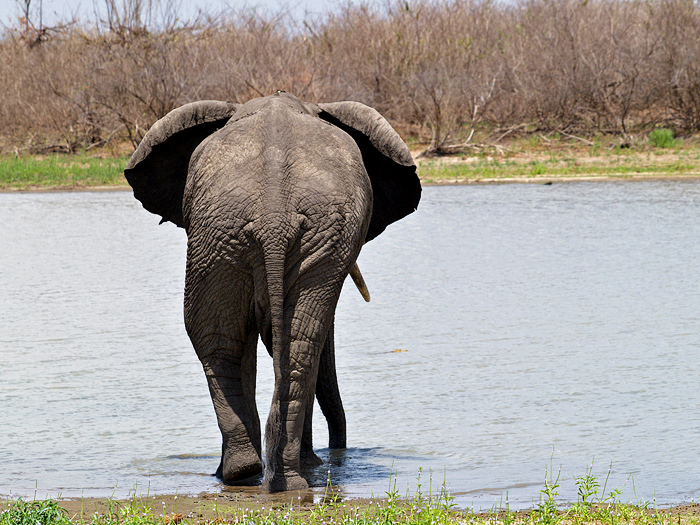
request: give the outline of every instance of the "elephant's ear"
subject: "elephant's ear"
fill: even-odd
[[[169,221],[183,228],[182,200],[191,155],[200,143],[219,128],[223,127],[239,106],[235,104],[219,101],[201,101],[184,105],[172,111],[155,123],[146,134],[131,158],[125,170],[125,175],[134,192],[134,196],[142,203],[145,209],[164,218],[161,222]]]
[[[347,132],[356,142],[362,154],[364,163],[372,184],[374,200],[372,218],[365,241],[371,240],[382,232],[390,224],[415,211],[419,203],[421,192],[420,182],[416,173],[416,167],[407,146],[396,132],[381,114],[374,109],[361,103],[345,102],[317,104],[320,109],[319,117]]]

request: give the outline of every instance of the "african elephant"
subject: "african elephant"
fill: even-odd
[[[217,101],[194,102],[176,109],[154,124],[130,159],[124,174],[144,208],[185,229],[188,237],[184,308],[187,333],[204,368],[223,441],[221,462],[217,474],[228,484],[244,483],[263,472],[260,426],[255,400],[256,344],[259,335],[273,359],[275,382],[272,403],[265,433],[266,455],[263,490],[274,491],[301,489],[309,486],[301,474],[302,455],[310,446],[310,416],[315,392],[328,420],[332,446],[345,446],[344,416],[337,387],[333,357],[334,313],[344,280],[353,267],[364,243],[376,237],[391,223],[415,211],[422,192],[412,157],[400,137],[376,110],[356,102],[305,104],[289,93],[279,92],[241,105]]]

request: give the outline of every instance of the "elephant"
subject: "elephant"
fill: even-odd
[[[346,446],[345,419],[336,378],[333,335],[337,301],[347,275],[362,279],[355,262],[363,245],[383,232],[388,225],[417,210],[422,189],[409,151],[399,135],[375,109],[357,102],[308,103],[282,91],[241,104],[210,100],[188,103],[170,112],[150,128],[129,161],[124,173],[142,207],[187,231],[187,256],[184,301],[185,328],[204,370],[222,438],[222,453],[217,475],[227,484],[256,484],[263,474],[262,489],[271,492],[306,489],[309,485],[302,475],[303,464],[316,462],[311,440],[311,416],[315,394],[328,421],[330,448]],[[273,397],[265,431],[265,460],[263,464],[260,423],[255,401],[256,347],[259,336],[272,358],[275,378]]]

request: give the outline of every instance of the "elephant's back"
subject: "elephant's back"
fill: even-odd
[[[341,130],[311,114],[286,110],[274,111],[262,111],[231,122],[203,142],[193,156],[185,196],[185,214],[191,216],[204,209],[210,209],[209,219],[215,221],[226,220],[229,229],[232,222],[240,227],[272,212],[291,212],[314,216],[330,213],[364,215],[371,206],[371,185],[363,164],[360,151],[350,136]]]

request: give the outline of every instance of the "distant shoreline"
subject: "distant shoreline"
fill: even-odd
[[[700,180],[700,173],[684,175],[654,174],[644,174],[617,176],[602,175],[598,176],[551,176],[545,175],[534,177],[470,178],[445,178],[437,180],[421,181],[421,186],[451,186],[474,185],[525,184],[533,184],[548,185],[558,183],[585,182],[607,182],[622,181],[626,182],[653,181],[687,181]],[[107,192],[132,191],[131,187],[125,184],[109,185],[102,185],[68,186],[39,186],[19,187],[0,187],[0,193],[10,194],[31,193],[95,192]]]
[[[104,185],[96,185],[94,186],[50,186],[46,187],[38,186],[34,186],[22,188],[16,188],[10,187],[0,188],[0,193],[8,194],[31,193],[52,193],[75,192],[107,192],[130,191],[131,187],[127,185],[116,185],[112,186]]]
[[[519,139],[503,144],[483,144],[442,156],[427,156],[416,148],[412,151],[422,185],[513,184],[548,184],[583,181],[590,182],[663,180],[700,180],[700,142],[689,140],[668,148],[657,147],[641,142],[630,148],[620,148],[613,145],[586,146],[561,139],[537,142]],[[0,192],[126,191],[130,189],[123,172],[130,157],[125,153],[109,155],[104,152],[83,152],[72,155],[52,154],[48,155],[0,156]]]

